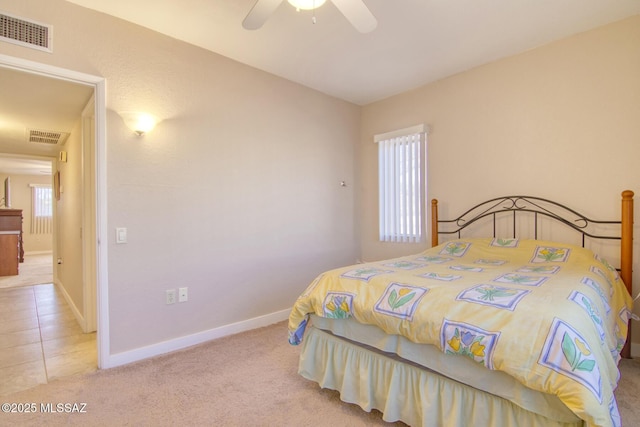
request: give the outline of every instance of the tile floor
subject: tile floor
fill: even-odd
[[[61,293],[53,284],[45,284],[4,289],[0,289],[0,396],[30,388],[64,376],[94,371],[97,369],[96,333],[84,334]]]

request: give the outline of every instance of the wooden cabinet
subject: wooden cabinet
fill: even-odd
[[[23,232],[22,226],[23,220],[21,209],[0,209],[0,232],[8,231],[9,232],[19,232],[18,237],[18,250],[19,262],[24,262]]]
[[[11,276],[18,275],[19,267],[19,231],[0,231],[0,276]]]

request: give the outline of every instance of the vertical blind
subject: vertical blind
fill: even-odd
[[[52,189],[50,185],[30,184],[32,198],[31,221],[31,234],[52,234],[52,205],[53,201],[52,196]]]
[[[422,205],[424,185],[424,149],[425,134],[423,125],[400,131],[376,136],[379,155],[379,237],[380,241],[396,242],[420,242],[423,236],[424,222]]]

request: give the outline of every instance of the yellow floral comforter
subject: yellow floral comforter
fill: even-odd
[[[414,342],[433,344],[445,353],[470,358],[489,369],[504,371],[530,388],[557,395],[572,411],[589,425],[620,426],[621,422],[613,392],[619,379],[617,364],[626,335],[632,300],[615,269],[591,251],[577,246],[542,241],[510,239],[462,239],[448,242],[413,256],[340,268],[320,274],[296,301],[289,318],[289,342],[296,345],[302,341],[309,313],[331,318],[352,318],[361,323],[376,325],[387,333],[402,335]]]

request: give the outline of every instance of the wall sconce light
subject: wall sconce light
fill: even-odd
[[[142,112],[122,112],[118,114],[123,118],[126,125],[138,136],[142,136],[153,129],[158,121],[155,117],[150,114]]]

